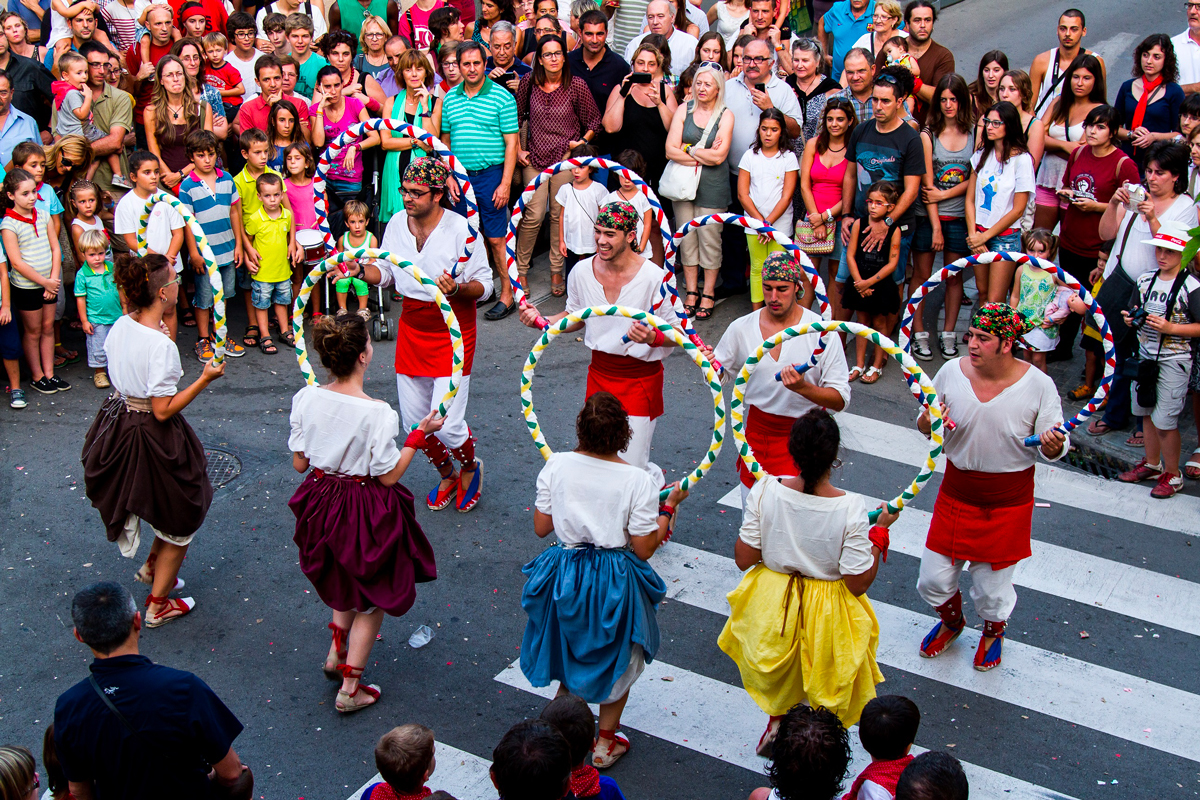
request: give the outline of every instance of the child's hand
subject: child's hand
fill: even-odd
[[[197,253],[189,256],[189,261],[194,271],[198,274],[204,274],[206,270],[206,265],[202,256]]]
[[[427,434],[435,432],[441,429],[446,419],[437,415],[437,410],[432,411],[419,423],[418,428]]]
[[[4,306],[0,306],[0,325],[7,325],[12,319],[11,308],[5,304]]]
[[[84,333],[89,336],[94,335],[95,331],[94,326],[89,320],[81,320],[81,326]],[[0,320],[0,324],[4,324],[4,320]]]
[[[768,233],[762,232],[757,234],[757,237],[759,244],[765,245],[773,241],[772,236]]]
[[[243,256],[246,263],[246,267],[257,266],[261,259],[261,256],[253,245],[248,245],[243,252]]]
[[[56,296],[61,286],[61,279],[51,277],[42,279],[42,286],[46,291],[47,297]]]
[[[252,263],[248,266],[248,270],[251,275],[257,275],[260,269],[260,263]]]

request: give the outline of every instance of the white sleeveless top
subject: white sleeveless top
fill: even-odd
[[[1056,191],[1061,187],[1062,178],[1067,166],[1067,159],[1058,153],[1046,150],[1040,163],[1037,175],[1037,185]],[[1052,123],[1047,130],[1047,135],[1052,138],[1074,142],[1082,142],[1084,134],[1082,120],[1079,124],[1072,125],[1068,128],[1059,122]]]
[[[732,51],[733,46],[740,32],[742,23],[748,16],[749,11],[736,17],[729,12],[727,3],[722,0],[716,3],[716,23],[711,29],[719,33],[725,41],[726,49]]]

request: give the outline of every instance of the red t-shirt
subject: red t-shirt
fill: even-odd
[[[206,23],[205,33],[217,32],[224,33],[228,19],[228,15],[221,0],[197,0],[204,8]],[[175,23],[178,28],[183,29],[182,20],[179,19],[179,14],[183,5],[188,0],[168,0],[175,15]]]
[[[140,81],[135,96],[134,120],[138,122],[144,122],[143,113],[147,105],[151,104],[155,80],[153,74],[144,80]],[[136,76],[142,65],[139,45],[136,44],[126,52],[126,60],[127,68],[131,75]],[[150,55],[152,64],[156,65],[164,56],[170,54],[174,41],[162,46],[156,46],[151,38],[150,45]]]
[[[1125,182],[1140,183],[1137,165],[1118,149],[1103,158],[1094,157],[1091,146],[1084,145],[1073,153],[1063,177],[1062,187],[1101,203],[1108,203],[1115,191]],[[1079,210],[1074,204],[1068,204],[1061,225],[1060,248],[1082,257],[1097,257],[1104,242],[1097,229],[1103,213]]]
[[[255,128],[266,132],[270,108],[262,96],[258,95],[244,103],[238,113],[236,120],[242,132]],[[284,95],[282,99],[287,99],[295,105],[299,116],[299,123],[309,130],[309,108],[307,103],[301,98],[295,95]]]
[[[238,69],[226,61],[221,67],[217,68],[212,67],[211,63],[206,64],[205,71],[205,78],[207,83],[215,87],[220,91],[231,89],[244,81]],[[222,97],[224,103],[236,106],[242,104],[242,96]]]

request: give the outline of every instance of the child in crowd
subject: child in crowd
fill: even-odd
[[[93,92],[88,85],[88,67],[86,58],[75,51],[67,51],[60,56],[59,63],[62,80],[52,82],[52,88],[57,115],[54,134],[57,140],[70,135],[81,135],[92,143],[107,136],[94,123],[92,113]],[[131,188],[121,175],[119,154],[114,152],[104,157],[113,172],[113,184],[123,188]],[[87,178],[92,180],[101,162],[96,158],[88,169]]]
[[[618,200],[633,205],[639,216],[636,235],[636,251],[644,255],[648,252],[649,238],[655,227],[655,216],[647,198],[632,181],[622,173],[616,173],[619,179],[618,188],[607,194],[600,200],[600,207]],[[627,149],[617,155],[616,162],[640,176],[644,175],[647,169],[646,161],[637,150]]]
[[[101,192],[95,184],[88,180],[81,179],[74,182],[69,189],[68,204],[72,212],[71,233],[72,244],[79,255],[78,262],[83,262],[80,246],[80,236],[87,231],[95,231],[105,236],[107,245],[105,258],[110,264],[115,263],[110,243],[108,242],[106,229],[98,214]]]
[[[232,120],[236,118],[246,91],[241,73],[235,66],[227,61],[228,41],[222,33],[214,31],[205,35],[202,40],[208,65],[204,72],[206,82],[218,89],[222,97],[226,118]]]
[[[41,145],[31,141],[19,142],[12,152],[12,163],[14,167],[23,169],[34,177],[37,185],[36,207],[47,215],[49,224],[52,226],[51,235],[57,241],[61,225],[61,216],[64,209],[53,187],[47,186],[43,183],[46,163],[45,152]]]
[[[747,216],[764,221],[790,238],[793,232],[793,198],[799,183],[799,163],[795,154],[792,140],[786,129],[786,118],[778,109],[770,108],[761,112],[755,142],[739,161],[738,198]],[[753,309],[762,308],[764,299],[761,274],[763,263],[769,252],[784,249],[767,234],[746,233],[750,262],[751,300]]]
[[[273,12],[264,16],[262,27],[262,31],[266,38],[268,45],[261,48],[266,52],[270,52],[278,57],[291,53],[286,34],[286,28],[287,16],[281,13]]]
[[[227,300],[233,299],[236,281],[236,265],[242,261],[242,224],[241,201],[232,176],[216,167],[220,142],[211,131],[199,130],[187,134],[185,147],[192,166],[179,185],[179,198],[192,212],[203,231],[221,276],[222,290]],[[211,361],[215,354],[209,325],[214,301],[214,291],[207,267],[194,236],[185,236],[191,266],[195,274],[195,293],[193,301],[199,338],[195,346],[195,353],[201,364]],[[233,357],[244,356],[245,348],[234,341],[226,340],[226,355]]]
[[[890,227],[886,221],[900,197],[896,185],[887,181],[878,181],[869,188],[866,202],[869,220],[855,220],[851,232],[849,246],[846,251],[851,280],[844,285],[843,308],[860,313],[860,322],[881,331],[890,329],[886,318],[899,311],[900,297],[893,275],[899,260],[900,239],[896,234],[899,227]],[[881,377],[887,354],[882,348],[875,348],[872,366],[864,372],[867,340],[856,336],[856,365],[851,371],[849,380],[854,381],[860,374],[863,384],[874,384]],[[883,244],[875,251],[867,251],[862,244],[870,230],[883,237]]]
[[[317,73],[329,63],[324,58],[312,52],[312,45],[314,34],[314,25],[312,19],[305,14],[293,13],[286,18],[285,28],[287,41],[290,46],[290,52],[298,67],[298,79],[294,93],[305,98],[311,98],[317,85]]]
[[[554,199],[563,209],[560,215],[558,236],[560,251],[565,260],[565,275],[569,275],[572,268],[581,260],[593,256],[596,251],[593,227],[602,201],[607,194],[606,187],[592,180],[592,176],[598,171],[595,167],[575,167],[571,169],[572,182],[559,187]],[[572,158],[596,157],[596,149],[588,145],[580,145],[569,152]],[[555,288],[555,295],[565,294],[565,284]]]
[[[195,0],[183,3],[179,10],[178,17],[182,28],[181,32],[185,38],[193,38],[202,40],[208,26],[207,18],[203,5]]]
[[[28,407],[25,393],[21,386],[21,376],[20,359],[22,355],[22,346],[21,331],[17,319],[19,313],[14,309],[12,296],[13,290],[9,275],[9,267],[2,248],[0,246],[0,355],[8,380],[7,391],[10,409],[18,410]]]
[[[410,723],[393,728],[380,738],[375,749],[375,760],[378,772],[385,782],[371,785],[363,792],[361,800],[382,800],[399,796],[418,797],[428,791],[425,786],[435,768],[435,743],[433,731],[422,724]]]
[[[363,247],[378,248],[375,236],[367,230],[370,213],[369,205],[360,200],[350,200],[344,204],[344,218],[348,229],[339,243],[337,250],[343,252]],[[368,298],[368,285],[359,277],[343,277],[334,284],[338,306],[337,316],[342,316],[348,313],[347,306],[347,294],[352,288],[357,298],[358,308],[357,313],[365,319],[369,320],[371,315],[367,306]]]
[[[132,254],[138,252],[137,232],[140,218],[145,209],[146,201],[157,191],[160,174],[160,164],[157,157],[148,151],[138,150],[128,159],[133,190],[124,196],[118,204],[114,216],[114,232],[122,237]],[[180,213],[167,203],[155,203],[146,228],[146,240],[149,253],[164,255],[174,266],[176,273],[182,272],[183,265],[179,255],[184,246],[185,222]],[[172,341],[176,340],[178,325],[177,309],[173,306],[165,311],[163,317]]]
[[[282,99],[273,104],[269,112],[267,123],[267,134],[269,142],[268,166],[278,171],[284,170],[283,150],[291,144],[304,142],[299,112],[294,103],[287,99]]]
[[[1193,356],[1191,339],[1200,337],[1200,282],[1192,272],[1192,264],[1182,264],[1182,252],[1190,238],[1186,224],[1164,220],[1153,238],[1142,243],[1154,246],[1158,269],[1142,275],[1137,282],[1133,309],[1120,312],[1127,324],[1137,331],[1140,363],[1133,388],[1132,413],[1144,418],[1145,457],[1131,470],[1120,475],[1118,480],[1131,483],[1151,479],[1158,480],[1150,496],[1161,499],[1172,497],[1182,487],[1183,477],[1179,471],[1181,441],[1178,425],[1186,401]]]
[[[315,194],[314,187],[315,163],[311,150],[305,141],[291,143],[283,149],[285,194],[293,214],[293,223],[297,232],[298,244],[301,248],[300,232],[318,230],[315,206]],[[292,277],[293,297],[297,294],[308,270],[306,261],[301,251],[301,257],[294,260]],[[309,304],[314,314],[320,312],[319,297],[314,296]]]
[[[1021,345],[1028,354],[1030,363],[1046,373],[1047,354],[1057,347],[1059,340],[1059,324],[1049,315],[1050,307],[1066,309],[1067,295],[1060,296],[1060,291],[1070,294],[1053,273],[1031,262],[1018,266],[1015,274],[1009,304],[1026,316],[1036,327],[1022,337]],[[1056,259],[1058,248],[1058,238],[1049,231],[1039,228],[1022,234],[1022,246],[1025,253],[1052,262]]]
[[[241,202],[243,231],[247,229],[250,218],[261,208],[255,181],[263,174],[279,174],[268,166],[270,147],[266,134],[261,129],[254,128],[244,131],[239,140],[242,156],[246,163],[244,169],[233,179]],[[259,346],[262,335],[267,329],[260,329],[254,321],[258,318],[251,297],[252,282],[249,268],[259,262],[259,254],[247,237],[243,242],[244,266],[237,269],[238,288],[246,290],[244,294],[248,324],[242,343],[247,347]]]
[[[54,322],[57,299],[61,291],[61,253],[57,236],[53,236],[48,214],[37,207],[37,182],[33,175],[21,168],[15,168],[6,175],[0,193],[0,208],[4,213],[0,233],[9,263],[11,307],[21,321],[23,350],[32,374],[31,388],[44,394],[69,390],[72,385],[54,374]]]
[[[74,289],[80,321],[87,338],[88,365],[94,369],[93,383],[98,389],[108,389],[111,385],[107,375],[107,359],[104,343],[112,326],[123,313],[119,293],[113,278],[113,264],[108,259],[109,243],[106,234],[93,230],[81,232],[78,242],[78,250],[84,262],[77,271],[74,284]]]
[[[569,693],[559,695],[542,710],[540,719],[550,723],[561,733],[568,743],[572,768],[570,780],[570,790],[566,797],[575,800],[594,798],[601,800],[626,800],[615,780],[607,776],[601,776],[589,759],[595,740],[595,725],[591,710],[582,698]]]
[[[1186,143],[1193,129],[1200,125],[1200,93],[1192,93],[1187,95],[1181,104],[1179,112],[1179,141]]]
[[[902,772],[913,759],[910,753],[920,722],[920,711],[909,698],[896,695],[877,696],[865,705],[859,724],[859,736],[864,749],[872,756],[872,761],[857,777],[843,800],[891,800],[895,797],[896,786]]]
[[[289,328],[288,311],[292,302],[290,255],[296,250],[295,232],[290,211],[283,206],[284,193],[282,180],[277,173],[264,173],[256,179],[256,191],[262,206],[247,220],[245,232],[259,256],[257,264],[252,262],[249,269],[253,277],[252,300],[259,329],[265,333],[259,344],[262,353],[272,355],[278,352],[269,334],[267,312],[273,305],[281,337],[290,346],[294,346],[294,337]]]

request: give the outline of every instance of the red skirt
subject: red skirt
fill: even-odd
[[[447,377],[452,373],[453,349],[444,319],[435,303],[405,298],[397,325],[395,365],[397,374],[418,377]],[[476,321],[475,302],[462,300],[457,302],[451,297],[450,304],[458,321],[463,338],[463,375],[471,375],[476,338]]]
[[[618,398],[630,416],[648,417],[655,419],[662,415],[664,410],[663,400],[664,370],[662,361],[645,361],[629,356],[615,355],[593,349],[591,363],[589,367],[586,392],[588,397],[600,391],[608,391]]]
[[[745,433],[755,459],[763,470],[771,475],[779,477],[790,477],[797,475],[797,468],[787,448],[791,430],[796,418],[771,414],[751,405],[746,416]],[[754,486],[755,479],[740,456],[737,460],[737,470],[742,484],[749,488]]]
[[[297,520],[294,540],[299,549],[300,566],[325,604],[338,611],[365,611],[375,606],[396,617],[408,612],[415,600],[415,584],[437,579],[433,549],[416,519],[412,494],[399,482],[388,488],[373,478],[334,476],[313,469],[288,503]]]
[[[1031,556],[1031,529],[1034,504],[1034,466],[1016,473],[994,473],[960,470],[947,460],[947,468],[936,500],[926,544],[930,550],[953,559],[991,564],[994,569],[1003,569]]]

